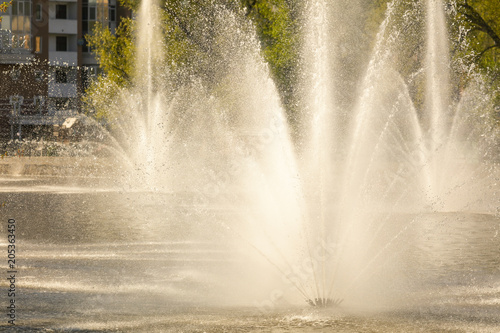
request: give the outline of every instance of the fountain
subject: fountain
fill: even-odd
[[[434,318],[428,329],[458,327],[469,330],[494,328],[498,323],[499,284],[499,165],[494,151],[499,130],[480,120],[492,103],[478,74],[460,95],[453,94],[445,7],[441,0],[418,1],[405,8],[400,0],[391,0],[373,46],[372,56],[359,78],[358,91],[345,95],[341,51],[345,37],[355,33],[344,29],[343,6],[354,2],[315,0],[304,5],[304,31],[302,109],[296,129],[291,127],[252,27],[243,14],[222,6],[215,6],[212,25],[217,42],[210,46],[219,59],[212,59],[216,75],[208,82],[196,76],[174,84],[174,74],[167,71],[159,7],[155,0],[143,0],[137,18],[138,38],[135,72],[131,85],[121,90],[117,99],[110,102],[106,147],[113,159],[112,174],[104,184],[101,179],[25,178],[2,182],[3,195],[16,219],[25,244],[21,302],[31,317],[27,325],[62,329],[147,331],[175,329],[220,331],[224,329],[279,326],[293,331],[305,327],[339,327],[351,332],[365,324],[385,331],[418,330],[426,316]],[[403,76],[404,46],[416,35],[414,42],[424,44],[415,71]],[[377,320],[348,316],[366,311],[378,314]],[[414,92],[419,86],[424,93],[420,97]],[[30,229],[20,221],[31,221]],[[38,208],[27,211],[34,202]]]
[[[341,64],[336,50],[344,41],[331,31],[340,31],[344,23],[331,4],[325,1],[315,1],[305,6],[304,85],[302,125],[298,143],[292,141],[284,112],[266,66],[258,53],[259,48],[254,34],[238,15],[221,6],[215,18],[221,48],[216,50],[227,66],[215,88],[206,89],[201,81],[195,79],[179,88],[169,84],[170,74],[164,71],[164,61],[159,18],[149,13],[160,11],[153,2],[145,1],[138,17],[139,37],[136,74],[132,87],[124,90],[113,109],[116,146],[126,165],[123,185],[136,190],[176,193],[184,193],[184,203],[200,215],[214,217],[213,208],[230,211],[231,218],[215,218],[223,239],[237,239],[244,244],[246,256],[266,262],[308,303],[317,307],[344,305],[373,308],[372,293],[391,293],[385,288],[410,270],[401,268],[401,258],[391,260],[389,253],[406,250],[401,243],[426,216],[443,212],[491,211],[491,207],[475,207],[471,201],[488,201],[478,195],[471,200],[465,193],[478,190],[495,175],[493,161],[479,158],[493,145],[476,134],[488,132],[484,127],[466,138],[482,145],[476,154],[463,145],[464,126],[469,126],[472,119],[464,116],[463,100],[470,98],[464,93],[460,102],[452,102],[445,10],[442,2],[431,0],[404,8],[399,0],[389,2],[385,19],[376,38],[373,53],[357,95],[350,104],[352,112],[346,112],[335,91],[342,88],[342,80],[337,73]],[[407,42],[400,33],[401,26],[426,31],[422,66],[413,74],[425,83],[425,97],[422,105],[416,106],[410,90],[415,78],[405,79],[398,71],[401,54],[400,45]],[[228,245],[227,251],[242,250],[241,244]],[[415,20],[415,13],[422,13],[426,19]],[[397,297],[393,295],[384,297],[390,303]]]

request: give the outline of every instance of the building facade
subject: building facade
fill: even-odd
[[[49,126],[61,124],[69,117],[78,113],[80,97],[88,81],[97,74],[98,64],[85,41],[85,35],[91,33],[96,23],[108,26],[113,33],[121,16],[130,15],[114,0],[14,0],[6,13],[0,13],[2,20],[0,24],[0,138],[19,139],[25,137],[23,133],[28,133],[31,127]]]

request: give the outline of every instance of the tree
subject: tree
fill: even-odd
[[[174,0],[162,1],[162,27],[170,78],[174,85],[183,85],[194,77],[202,80],[205,87],[213,90],[227,72],[227,53],[220,32],[224,28],[224,17],[230,12],[242,19],[249,18],[255,27],[261,46],[263,56],[268,64],[291,120],[300,105],[297,101],[300,97],[301,36],[303,2],[293,0],[202,0],[196,1]],[[500,3],[496,1],[478,0],[445,0],[450,16],[449,24],[453,37],[451,36],[454,77],[460,84],[456,91],[457,98],[461,89],[467,85],[470,66],[475,66],[491,79],[493,95],[500,84]],[[88,91],[87,101],[99,100],[99,86],[122,87],[130,83],[134,64],[134,22],[128,18],[119,25],[116,36],[112,35],[106,27],[97,26],[88,40],[100,63],[103,74]],[[391,30],[404,25],[404,33],[394,32],[398,39],[399,58],[394,60],[396,67],[405,78],[409,78],[413,97],[418,106],[423,97],[423,83],[421,75],[417,75],[424,55],[425,35],[425,1],[396,1]],[[340,5],[332,7],[339,12],[344,24],[354,24],[351,33],[341,32],[340,45],[353,48],[348,55],[340,60],[343,76],[351,79],[352,83],[345,91],[355,93],[356,74],[366,61],[370,41],[373,41],[386,12],[388,0],[359,0],[362,10],[347,12],[351,15],[344,15],[346,9]],[[139,0],[120,0],[130,9],[137,11]],[[349,23],[356,16],[361,23]],[[237,33],[234,28],[228,34]],[[104,107],[108,99],[103,99]],[[351,3],[339,1],[338,4]]]
[[[238,2],[227,0],[207,0],[193,1],[171,0],[162,3],[162,28],[164,35],[166,63],[169,68],[171,80],[181,85],[195,77],[203,80],[205,86],[209,89],[225,75],[227,64],[224,60],[228,54],[223,45],[232,41],[220,41],[224,36],[220,32],[223,27],[225,16],[232,12],[236,17],[244,19],[244,11],[253,21],[262,44],[264,58],[269,64],[279,90],[285,103],[291,105],[294,88],[293,80],[297,57],[297,35],[292,18],[291,4],[284,0],[267,1],[261,0],[252,2],[245,0]],[[134,48],[134,23],[130,20],[123,20],[117,29],[115,36],[105,27],[97,25],[91,35],[87,37],[88,43],[99,61],[103,74],[88,88],[85,100],[90,108],[99,109],[100,87],[109,85],[117,89],[129,84],[132,75]],[[138,0],[121,0],[123,4],[135,12],[138,8]],[[101,118],[105,112],[96,112]],[[103,99],[102,107],[106,105],[106,99]],[[246,29],[245,25],[241,25],[242,30]]]
[[[496,101],[498,117],[500,114],[500,72],[500,2],[496,1],[478,0],[457,0],[456,19],[460,22],[460,26],[466,27],[465,32],[459,33],[458,44],[456,47],[458,56],[465,60],[468,66],[473,65],[477,67],[489,81],[491,93]],[[468,74],[463,72],[463,81],[467,81]]]
[[[128,83],[131,77],[132,65],[131,60],[134,56],[133,37],[132,39],[133,29],[133,22],[130,18],[122,19],[114,34],[112,34],[109,29],[104,28],[99,23],[94,30],[93,35],[87,36],[87,41],[89,46],[93,51],[102,69],[110,79],[120,85],[124,85]]]
[[[130,19],[122,19],[116,30],[115,36],[107,29],[98,24],[95,28],[93,34],[86,37],[89,46],[92,50],[99,62],[102,72],[95,81],[91,83],[83,98],[83,102],[88,112],[92,112],[97,119],[104,119],[107,115],[107,107],[111,98],[116,94],[120,88],[129,84],[132,73],[134,53],[133,36],[133,21]]]
[[[489,50],[500,49],[500,37],[498,33],[500,30],[500,4],[487,1],[476,1],[474,3],[464,0],[465,1],[459,4],[459,11],[469,25],[470,27],[469,34],[476,34],[476,38],[481,39],[480,43],[477,43],[482,50],[477,55],[478,59],[483,58]]]
[[[290,104],[293,94],[295,91],[294,87],[295,83],[293,79],[296,75],[299,48],[298,37],[299,33],[297,25],[296,5],[292,1],[280,0],[269,1],[261,0],[242,0],[242,5],[246,10],[246,15],[251,18],[254,22],[262,44],[264,57],[270,65],[278,86],[285,100],[285,104]]]

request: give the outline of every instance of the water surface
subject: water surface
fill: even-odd
[[[242,216],[231,206],[210,207],[195,204],[191,193],[130,192],[98,181],[59,178],[19,177],[0,180],[0,197],[2,222],[14,217],[17,221],[18,297],[18,331],[42,330],[100,332],[114,331],[137,332],[417,332],[425,331],[446,332],[497,332],[500,328],[500,218],[493,215],[469,212],[422,213],[391,246],[391,254],[384,259],[380,268],[371,270],[367,277],[375,281],[384,275],[384,262],[397,262],[400,268],[391,279],[381,283],[369,297],[378,297],[381,301],[371,309],[360,310],[353,301],[335,309],[316,310],[302,303],[294,290],[283,285],[284,296],[270,306],[266,303],[276,286],[265,284],[267,276],[276,275],[265,261],[260,261],[234,244],[245,242],[226,227]],[[391,236],[407,218],[403,215],[394,218],[386,232],[389,243]],[[1,227],[2,247],[6,249],[6,222]],[[4,290],[8,286],[3,279],[0,287]],[[6,295],[2,293],[2,303],[6,303]],[[365,296],[358,295],[357,302]]]

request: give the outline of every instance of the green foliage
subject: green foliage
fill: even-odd
[[[119,85],[123,85],[127,84],[132,74],[132,59],[134,59],[133,28],[133,21],[128,18],[124,18],[120,23],[116,30],[116,34],[112,34],[108,28],[104,28],[101,24],[97,24],[92,35],[86,37],[89,47],[91,47],[101,67],[109,78],[111,80],[115,82]]]
[[[216,53],[217,49],[215,43],[215,19],[217,15],[217,1],[208,0],[192,1],[173,0],[165,2],[163,17],[165,40],[167,62],[170,66],[171,73],[178,78],[179,82],[188,78],[194,75],[203,79],[208,83],[214,81],[216,74],[215,66],[217,63],[213,60],[218,58]]]
[[[167,49],[166,62],[173,80],[181,84],[191,77],[199,77],[209,86],[224,74],[226,66],[220,45],[225,42],[219,40],[220,18],[224,10],[240,15],[243,8],[247,10],[247,14],[254,22],[263,47],[263,56],[268,63],[285,100],[290,100],[293,95],[293,79],[298,53],[297,41],[298,35],[295,29],[290,5],[284,0],[249,2],[245,0],[238,2],[223,0],[202,0],[196,1],[170,0],[163,3],[163,20],[164,44]],[[100,102],[99,88],[108,85],[115,88],[108,89],[108,93],[128,84],[133,73],[134,37],[134,27],[132,19],[125,19],[120,23],[115,36],[106,28],[99,25],[95,28],[92,35],[87,37],[89,44],[97,58],[103,73],[90,87],[84,100],[89,108],[94,109],[97,115],[104,116],[106,111],[98,111]],[[138,0],[122,0],[123,5],[134,10],[138,10]]]
[[[263,47],[266,60],[272,65],[274,70],[278,77],[281,73],[286,72],[286,68],[291,66],[297,54],[296,50],[297,38],[291,19],[290,9],[284,0],[266,1],[253,1],[245,0],[243,1],[247,8],[248,14],[256,23]]]
[[[137,11],[137,10],[139,6],[140,1],[138,0],[119,0],[120,4],[126,8],[127,8],[133,11]]]
[[[8,2],[6,2],[0,3],[0,14],[1,12],[5,12],[7,11],[9,6],[12,5],[12,0]],[[0,24],[2,21],[2,17],[0,17]]]
[[[293,3],[283,0],[242,0],[242,4],[247,12],[247,16],[251,18],[254,22],[262,44],[264,58],[270,65],[273,74],[277,82],[279,88],[285,100],[285,104],[292,104],[292,95],[294,91],[294,80],[299,53],[299,32],[294,18]]]
[[[6,2],[0,3],[0,12],[6,12],[8,8],[12,3],[12,1],[8,2]]]
[[[456,10],[454,18],[464,30],[454,32],[460,37],[457,38],[458,44],[454,48],[455,52],[454,56],[459,62],[464,64],[465,69],[462,73],[461,78],[461,90],[467,85],[469,78],[469,72],[466,70],[471,66],[475,66],[489,81],[491,93],[496,101],[497,109],[497,113],[500,106],[500,2],[496,1],[482,0],[457,0],[456,5]]]
[[[89,88],[87,88],[86,93],[82,98],[83,105],[87,115],[91,116],[100,121],[105,121],[109,116],[109,108],[115,97],[120,91],[121,86],[110,77],[104,74],[100,74],[97,79],[90,84]]]
[[[90,85],[82,99],[84,105],[87,113],[92,113],[94,117],[100,120],[106,118],[110,101],[118,93],[120,88],[129,84],[133,69],[134,49],[133,34],[133,20],[126,18],[121,20],[114,36],[109,29],[99,24],[96,25],[92,35],[86,35],[87,41],[98,61],[103,72]]]
[[[162,13],[166,63],[175,84],[181,85],[192,77],[200,78],[209,89],[211,84],[216,84],[226,71],[224,56],[219,37],[221,8],[240,15],[242,10],[253,23],[261,43],[263,57],[267,62],[289,113],[294,113],[297,107],[300,58],[301,54],[301,19],[299,14],[303,3],[297,0],[200,0],[196,1],[169,0],[162,2]],[[500,34],[500,2],[488,0],[445,0],[450,15],[451,41],[455,78],[459,84],[456,94],[467,85],[470,66],[475,66],[491,80],[492,91],[498,95],[500,90],[500,40],[494,38]],[[104,117],[106,106],[112,94],[116,94],[121,87],[128,85],[133,74],[134,44],[134,22],[130,19],[123,19],[114,36],[106,27],[98,26],[87,39],[99,61],[103,73],[88,89],[85,101],[98,117]],[[424,87],[423,76],[416,74],[421,67],[425,49],[425,37],[422,33],[425,29],[425,1],[406,0],[396,2],[398,8],[394,16],[395,24],[405,19],[406,12],[413,12],[415,17],[402,33],[398,33],[400,51],[398,59],[394,59],[397,68],[405,79],[414,76],[410,89],[417,106],[423,101]],[[342,40],[342,43],[354,43],[360,54],[368,54],[369,41],[373,41],[385,14],[389,0],[359,0],[362,9],[358,18],[362,27],[363,41]],[[138,9],[139,0],[121,0],[122,4],[134,11]],[[342,66],[349,66],[349,59],[342,59]],[[353,67],[364,68],[358,62]],[[100,90],[106,91],[105,97]]]
[[[364,30],[366,34],[370,35],[371,39],[373,40],[375,36],[379,29],[380,24],[384,20],[387,7],[389,0],[375,0],[371,1],[367,1],[366,6],[367,4],[367,13],[365,21],[365,28]]]
[[[467,52],[475,55],[474,60],[482,67],[486,69],[496,70],[500,70],[500,2],[480,0],[469,0],[471,1],[460,0],[458,4],[457,18],[463,22],[463,24],[468,30],[466,35],[467,39]]]

